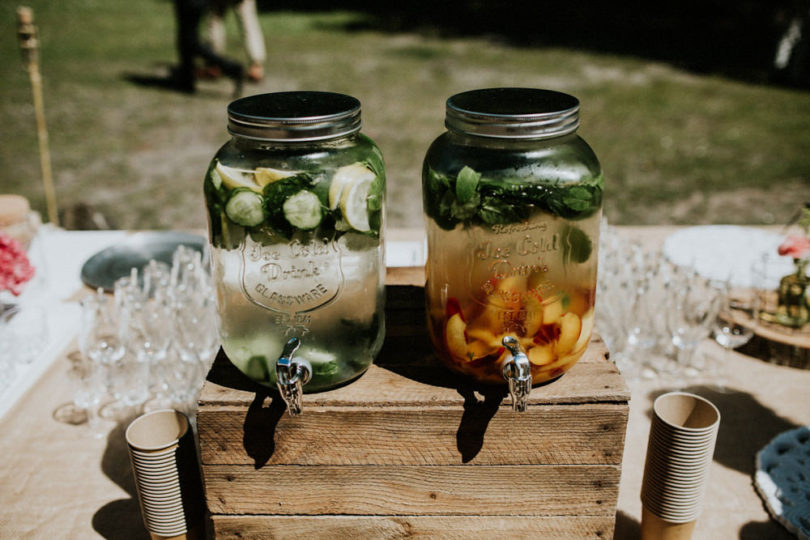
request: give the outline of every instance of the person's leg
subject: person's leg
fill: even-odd
[[[208,21],[209,37],[212,50],[219,54],[224,54],[226,47],[226,33],[224,20],[226,12],[226,6],[224,1],[213,1],[211,5]]]
[[[198,27],[201,14],[197,0],[175,0],[175,11],[177,30],[177,45],[179,56],[179,65],[176,75],[179,88],[185,91],[193,92],[195,88],[194,60],[199,46],[198,33]]]
[[[248,72],[248,77],[255,81],[262,80],[264,65],[266,58],[266,49],[265,42],[258,18],[255,0],[243,0],[237,4],[235,8],[238,20],[240,24],[248,58],[250,65]]]

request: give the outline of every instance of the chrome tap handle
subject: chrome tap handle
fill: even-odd
[[[276,362],[277,386],[280,394],[287,405],[288,412],[292,416],[296,416],[302,413],[302,403],[303,385],[307,384],[311,377],[312,369],[308,361],[293,358],[300,345],[300,338],[293,337],[287,341],[281,355]]]
[[[525,412],[528,398],[532,387],[531,365],[526,354],[522,351],[518,340],[512,336],[505,336],[502,341],[503,346],[509,351],[510,355],[502,364],[502,374],[507,381],[509,386],[509,391],[512,398],[512,409],[519,412]]]

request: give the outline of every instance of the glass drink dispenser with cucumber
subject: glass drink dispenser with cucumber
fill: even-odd
[[[382,153],[371,139],[360,133],[360,102],[353,97],[335,93],[298,91],[249,96],[228,105],[228,130],[232,137],[216,154],[210,164],[204,182],[222,344],[225,354],[238,369],[260,384],[277,387],[293,415],[301,412],[301,393],[328,389],[355,379],[367,369],[382,346],[385,331],[383,233],[385,174]]]

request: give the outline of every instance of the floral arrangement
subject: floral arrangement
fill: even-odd
[[[798,225],[802,228],[803,235],[790,235],[779,245],[778,250],[779,255],[792,257],[795,267],[795,272],[781,279],[778,291],[778,305],[775,319],[778,323],[793,327],[800,327],[810,322],[810,303],[808,299],[810,292],[810,278],[807,274],[807,269],[810,262],[810,209],[806,205],[801,211],[798,218]]]
[[[0,291],[10,291],[14,296],[18,296],[22,292],[25,285],[34,275],[35,271],[33,267],[30,263],[25,250],[19,242],[3,232],[0,232]]]
[[[779,255],[784,256],[789,256],[795,259],[806,259],[808,254],[810,254],[810,239],[806,236],[797,236],[793,235],[788,237],[778,248]]]

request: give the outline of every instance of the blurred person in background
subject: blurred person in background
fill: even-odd
[[[210,11],[211,7],[209,0],[174,0],[177,29],[177,45],[180,58],[180,62],[176,75],[177,86],[182,91],[190,93],[195,92],[196,67],[195,62],[198,57],[202,59],[206,65],[216,67],[224,75],[234,80],[235,84],[234,96],[240,95],[245,74],[244,66],[240,63],[218,54],[200,41],[199,30],[200,24],[204,16]]]
[[[256,0],[212,0],[209,21],[209,34],[213,51],[220,55],[224,54],[226,46],[226,33],[224,19],[228,8],[233,7],[236,14],[249,63],[247,74],[248,81],[258,82],[263,79],[266,54],[265,42],[258,19],[256,4]],[[206,75],[216,79],[220,74],[215,66],[206,66]]]

